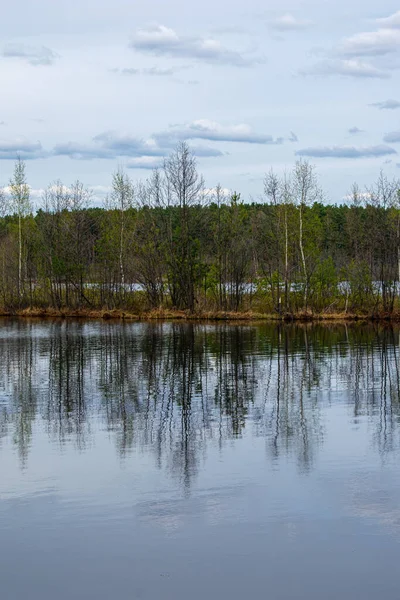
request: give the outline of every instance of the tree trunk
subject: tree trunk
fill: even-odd
[[[300,207],[299,213],[300,219],[300,241],[299,239],[301,256],[303,268],[305,282],[304,291],[304,309],[307,310],[308,294],[308,288],[307,271],[305,258],[303,244],[303,207],[301,204]]]

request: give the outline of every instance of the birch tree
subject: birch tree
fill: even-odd
[[[13,175],[9,183],[11,195],[11,209],[18,218],[18,291],[19,303],[21,304],[23,297],[24,290],[22,269],[23,265],[23,219],[31,212],[30,197],[30,192],[26,177],[26,170],[24,161],[19,157],[15,163]]]
[[[132,181],[121,167],[113,174],[112,183],[112,189],[110,197],[110,207],[118,211],[119,215],[119,265],[120,281],[123,295],[124,296],[126,279],[125,274],[125,244],[126,222],[126,216],[127,210],[133,206],[134,196],[134,187]]]
[[[304,214],[306,207],[310,207],[315,202],[321,199],[322,194],[320,189],[315,171],[315,167],[307,161],[301,159],[296,162],[293,173],[293,192],[294,198],[299,210],[299,244],[304,280],[304,309],[307,310],[308,299],[309,279],[308,274],[306,257],[304,247]]]

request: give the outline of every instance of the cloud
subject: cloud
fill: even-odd
[[[123,69],[118,68],[114,68],[110,70],[112,71],[110,72],[117,73],[123,75],[127,75],[131,76],[140,74],[140,69],[136,68],[121,68]]]
[[[158,147],[154,140],[146,141],[128,134],[124,134],[112,131],[106,131],[94,137],[91,144],[82,144],[74,142],[69,142],[56,145],[53,150],[53,155],[64,156],[68,156],[73,159],[78,160],[105,159],[113,159],[124,156],[130,157],[153,156],[159,156],[163,154],[162,149]]]
[[[309,147],[297,151],[296,155],[300,156],[318,158],[362,158],[379,157],[397,154],[396,150],[386,145],[379,145],[375,146],[364,147],[344,146],[335,146]]]
[[[396,143],[400,142],[400,131],[394,131],[388,133],[383,137],[383,141],[389,143]]]
[[[341,56],[349,58],[355,57],[376,56],[381,56],[398,51],[400,42],[400,30],[386,29],[378,29],[377,31],[369,32],[363,32],[352,36],[343,41],[338,47],[337,52]]]
[[[301,19],[294,17],[291,13],[287,13],[269,21],[268,25],[271,29],[282,32],[287,31],[295,31],[307,29],[314,26],[314,22],[306,19]]]
[[[41,158],[45,158],[49,155],[43,148],[40,142],[31,142],[23,137],[19,137],[12,140],[0,140],[0,159],[9,160],[14,160],[19,157],[24,160],[36,159]]]
[[[126,133],[120,133],[113,131],[108,131],[98,135],[93,138],[93,141],[97,144],[105,151],[110,153],[113,157],[124,156],[128,156],[132,157],[145,155],[152,156],[160,156],[161,150],[157,143],[153,139],[145,140],[138,138]]]
[[[152,67],[150,68],[142,68],[144,69],[132,68],[112,69],[112,72],[121,74],[122,75],[136,75],[159,76],[163,77],[164,76],[173,76],[175,72],[172,68],[164,69],[156,67]]]
[[[393,110],[399,108],[400,108],[400,102],[396,100],[390,99],[381,102],[377,102],[369,104],[369,106],[375,107],[381,110]]]
[[[202,139],[210,141],[247,143],[252,144],[281,144],[284,139],[280,138],[274,139],[270,134],[262,134],[254,132],[249,125],[245,124],[231,125],[225,126],[213,121],[203,119],[191,122],[182,126],[176,126],[167,131],[153,135],[157,141],[163,145],[175,145],[177,141],[181,140],[196,139]]]
[[[298,141],[298,136],[292,131],[291,131],[288,139],[290,140],[288,141],[295,143],[293,142],[298,142],[299,140]]]
[[[191,37],[187,36],[180,36],[172,29],[168,28],[163,25],[158,25],[145,29],[141,29],[136,32],[131,41],[130,47],[138,52],[146,53],[157,56],[168,56],[174,58],[179,58],[192,59],[209,63],[216,64],[232,65],[238,67],[247,67],[255,64],[261,62],[260,59],[246,56],[237,51],[226,48],[218,41],[212,38]]]
[[[52,154],[56,156],[67,156],[72,159],[77,160],[108,159],[112,159],[118,157],[115,153],[106,148],[99,146],[82,144],[70,141],[72,142],[61,143],[54,146]]]
[[[162,157],[144,156],[142,157],[134,158],[127,160],[126,166],[131,169],[143,169],[148,170],[146,169],[152,170],[157,168],[161,168],[163,166],[164,160]]]
[[[67,156],[74,160],[115,159],[122,157],[129,157],[128,166],[132,168],[154,168],[154,164],[159,166],[174,147],[178,138],[168,138],[168,134],[155,134],[147,140],[141,139],[126,133],[121,133],[113,131],[108,131],[95,136],[89,144],[70,142],[56,145],[51,153],[56,156]],[[192,150],[197,157],[218,157],[224,155],[219,149],[203,146],[192,146]]]
[[[152,134],[149,138],[145,139],[132,135],[126,132],[106,131],[97,135],[88,143],[69,141],[56,144],[50,152],[44,151],[40,143],[33,144],[21,139],[11,144],[0,146],[0,158],[5,157],[16,158],[18,153],[23,158],[41,158],[49,156],[65,156],[75,160],[94,160],[98,159],[113,160],[123,157],[129,158],[129,168],[152,168],[155,164],[159,166],[161,160],[173,150],[178,142],[186,140],[204,140],[210,142],[228,142],[258,144],[279,144],[283,142],[283,138],[274,138],[269,135],[254,132],[249,125],[244,124],[232,125],[224,125],[208,120],[198,120],[181,126],[177,125],[171,127],[167,130]],[[198,145],[194,144],[190,147],[196,156],[205,158],[218,157],[226,154],[214,146]]]
[[[363,130],[359,129],[359,128],[355,126],[348,129],[348,133],[351,135],[356,135],[360,133],[363,133]]]
[[[156,67],[150,67],[152,68],[148,68],[142,69],[142,73],[145,75],[154,76],[161,76],[161,77],[165,76],[169,76],[174,74],[174,70],[170,68],[169,69],[165,69]]]
[[[397,11],[397,12],[390,16],[389,17],[377,19],[377,23],[381,25],[384,28],[389,28],[400,29],[400,11]]]
[[[327,60],[318,62],[309,69],[302,73],[306,75],[309,74],[319,76],[330,76],[337,75],[347,77],[366,79],[368,78],[383,79],[391,78],[389,74],[368,63],[356,59],[346,60],[329,59]]]
[[[206,158],[219,157],[224,155],[224,153],[219,150],[218,149],[205,146],[191,146],[191,149],[197,157]]]
[[[52,65],[59,56],[52,50],[44,46],[38,47],[29,46],[18,43],[9,43],[4,46],[0,53],[3,58],[12,58],[24,60],[33,66],[46,65]]]

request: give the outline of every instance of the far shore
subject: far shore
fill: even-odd
[[[194,312],[162,309],[143,312],[139,314],[119,309],[110,310],[104,309],[65,309],[43,308],[26,308],[22,309],[0,309],[0,317],[35,318],[45,319],[50,318],[63,318],[132,321],[162,321],[175,320],[191,322],[230,321],[242,321],[249,322],[262,321],[285,322],[356,322],[360,321],[369,322],[400,322],[400,312],[367,314],[346,312],[336,313],[315,313],[303,311],[291,314],[270,314],[250,311],[246,312],[214,311]]]

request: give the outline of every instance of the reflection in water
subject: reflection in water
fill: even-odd
[[[203,325],[178,323],[134,324],[90,323],[60,320],[49,323],[14,321],[4,321],[0,330],[0,454],[2,440],[9,439],[17,446],[21,467],[29,469],[29,451],[34,441],[35,427],[45,427],[50,439],[62,446],[73,443],[80,452],[96,442],[96,427],[109,431],[122,458],[133,449],[151,451],[158,467],[178,478],[185,490],[189,491],[210,441],[222,448],[228,441],[250,434],[265,437],[268,455],[273,459],[293,455],[302,471],[309,471],[324,440],[323,408],[339,402],[351,407],[355,427],[361,415],[370,417],[373,424],[373,438],[382,457],[398,447],[399,396],[400,384],[399,361],[399,333],[390,327],[345,326]]]

